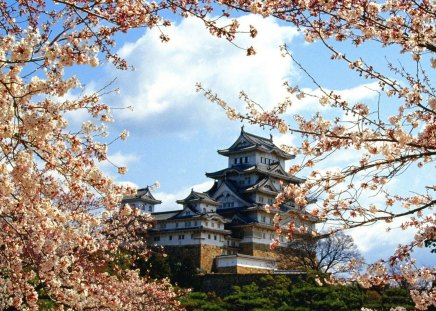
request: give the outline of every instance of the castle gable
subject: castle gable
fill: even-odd
[[[237,191],[226,182],[223,182],[218,188],[213,195],[213,198],[217,201],[221,203],[221,205],[218,209],[245,207],[251,206],[250,202],[248,202],[239,195]]]
[[[272,179],[268,176],[265,177],[252,186],[246,189],[245,188],[245,192],[261,192],[273,195],[275,195],[281,190],[277,188]]]
[[[200,215],[199,214],[197,211],[187,206],[182,210],[182,211],[172,217],[172,219],[183,218],[188,218],[196,216]]]

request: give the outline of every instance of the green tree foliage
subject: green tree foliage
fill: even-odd
[[[184,308],[189,311],[190,310],[216,311],[223,311],[228,310],[226,305],[222,299],[212,292],[211,293],[191,292],[190,294],[182,298],[180,301]]]
[[[402,306],[408,309],[413,309],[414,305],[407,289],[393,288],[362,289],[361,287],[332,285],[318,286],[312,277],[295,281],[286,276],[266,276],[257,282],[242,286],[234,286],[231,294],[222,298],[218,297],[212,293],[207,293],[192,292],[181,300],[182,306],[189,310],[214,310],[245,311],[310,311],[314,310],[325,311],[347,311],[360,310],[364,307],[380,310],[388,310],[393,307]]]

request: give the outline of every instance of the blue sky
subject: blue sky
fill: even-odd
[[[106,162],[101,167],[117,181],[143,187],[159,180],[161,187],[154,195],[163,202],[161,210],[177,208],[175,200],[184,198],[192,187],[198,191],[207,190],[212,181],[205,178],[205,173],[223,169],[227,164],[226,158],[217,154],[216,150],[230,146],[239,135],[241,122],[228,120],[223,110],[195,91],[195,84],[200,81],[204,87],[213,89],[233,106],[242,109],[244,104],[238,100],[238,93],[243,90],[265,107],[271,107],[284,98],[285,92],[281,84],[285,81],[305,87],[314,88],[289,58],[281,57],[279,46],[286,43],[294,55],[326,88],[339,91],[350,101],[374,102],[377,98],[376,87],[372,82],[359,79],[344,63],[329,60],[330,53],[320,44],[305,44],[303,35],[288,25],[280,25],[272,19],[265,19],[259,16],[244,16],[239,18],[242,27],[255,26],[259,33],[254,40],[243,34],[237,38],[236,43],[244,47],[254,46],[257,52],[255,56],[247,57],[245,51],[234,46],[225,40],[212,37],[199,21],[191,18],[182,21],[165,30],[171,39],[168,43],[161,43],[158,30],[136,31],[128,36],[120,37],[118,44],[119,54],[135,67],[135,71],[120,71],[103,64],[96,71],[85,70],[81,72],[87,91],[97,90],[116,78],[113,87],[120,89],[120,95],[111,94],[103,99],[113,107],[133,107],[133,109],[114,110],[115,123],[109,127],[113,136],[125,129],[129,130],[130,136],[126,142],[117,142],[110,146],[109,153],[112,162],[121,166],[129,166],[128,174],[121,176],[116,174],[116,169]],[[351,233],[366,258],[372,260],[389,255],[399,243],[406,242],[413,236],[411,232],[395,230],[389,233],[385,232],[385,224],[377,224],[373,227],[357,229]],[[375,44],[366,44],[357,50],[344,45],[348,55],[363,56],[374,64],[384,66],[386,57],[398,58],[396,51],[376,49]],[[245,124],[246,131],[267,137],[272,133],[277,144],[294,144],[298,141],[297,137]],[[295,113],[311,114],[322,108],[309,99],[296,103],[287,113],[287,119]],[[70,116],[70,121],[77,124],[85,120],[83,115],[78,113]],[[419,252],[420,262],[429,262],[429,251]],[[324,168],[341,165],[340,160],[323,163]],[[354,159],[356,154],[342,152],[343,159]]]

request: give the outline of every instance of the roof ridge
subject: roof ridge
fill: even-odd
[[[248,136],[252,136],[259,139],[271,142],[274,146],[279,147],[275,145],[272,140],[272,136],[270,133],[270,138],[267,138],[254,134],[244,131],[240,133],[243,134],[247,134]]]

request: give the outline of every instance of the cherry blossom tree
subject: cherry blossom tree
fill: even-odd
[[[389,259],[380,261],[368,267],[368,272],[355,277],[365,286],[388,284],[389,278],[389,266],[400,265],[401,275],[410,284],[417,284],[421,281],[435,281],[435,267],[416,267],[411,254],[416,247],[423,247],[426,242],[434,240],[436,236],[434,207],[436,202],[434,180],[428,180],[424,187],[411,192],[404,188],[402,192],[392,191],[391,184],[404,176],[411,170],[425,171],[434,170],[436,150],[436,91],[433,84],[434,78],[436,43],[436,2],[427,0],[409,1],[388,0],[384,1],[359,0],[309,1],[242,1],[224,0],[228,10],[238,10],[275,17],[282,21],[291,23],[304,33],[307,42],[321,44],[330,52],[331,61],[345,62],[360,79],[379,84],[375,90],[379,95],[377,102],[353,102],[342,97],[339,93],[328,89],[318,82],[315,75],[307,70],[286,45],[282,47],[284,57],[290,57],[313,84],[313,90],[301,89],[296,85],[285,84],[290,96],[271,110],[264,110],[261,103],[254,102],[247,93],[241,92],[241,98],[246,104],[247,112],[238,111],[211,91],[199,84],[198,90],[225,109],[229,117],[277,129],[282,133],[300,134],[301,140],[298,146],[287,147],[288,151],[301,155],[302,162],[291,166],[290,173],[296,173],[309,170],[307,181],[301,185],[288,185],[277,198],[276,207],[291,197],[304,209],[310,196],[318,197],[318,204],[310,211],[313,215],[332,225],[332,232],[370,225],[378,222],[399,224],[400,229],[415,229],[414,239],[409,244],[401,245]],[[343,51],[344,44],[363,49],[368,42],[380,49],[379,53],[396,53],[406,60],[397,65],[389,61],[382,65],[378,63],[368,63],[363,57],[353,57]],[[318,170],[314,168],[343,151],[355,152],[360,159],[335,170]],[[294,115],[293,119],[283,116],[287,109],[300,100],[308,101],[320,111],[312,115]],[[417,309],[424,309],[436,304],[436,289],[425,291],[411,290]]]
[[[113,52],[114,36],[134,28],[167,26],[171,23],[160,16],[163,11],[179,12],[184,17],[190,9],[189,4],[175,5],[169,0],[159,4],[139,1],[89,1],[71,0],[61,1],[25,0],[21,1],[0,1],[0,93],[0,309],[24,309],[53,308],[58,309],[169,310],[178,308],[177,293],[166,280],[158,281],[139,276],[137,271],[123,268],[118,259],[127,252],[130,256],[147,258],[146,231],[151,223],[151,217],[127,206],[118,208],[122,195],[134,193],[134,189],[117,185],[97,167],[97,163],[107,159],[107,123],[112,121],[110,107],[101,101],[100,96],[111,90],[104,87],[96,93],[73,96],[72,90],[80,90],[81,84],[79,78],[70,74],[79,66],[95,67],[103,60],[121,69],[128,69],[128,64]],[[87,111],[91,121],[84,122],[78,130],[68,125],[67,114],[79,110]],[[125,140],[128,134],[124,130],[117,139]],[[118,170],[121,175],[127,170],[121,166]],[[162,33],[161,40],[166,41],[167,37]]]

